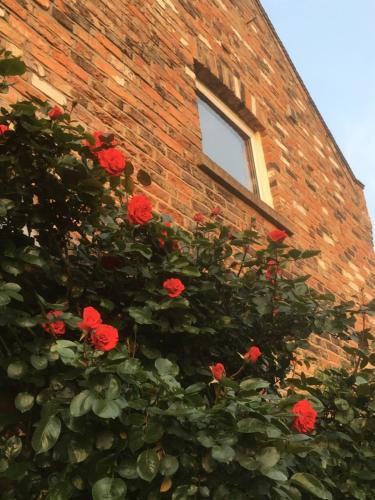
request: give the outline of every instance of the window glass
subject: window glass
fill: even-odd
[[[248,156],[247,148],[251,146],[248,143],[249,139],[245,139],[234,127],[217,112],[214,108],[198,95],[198,105],[202,135],[203,149],[204,153],[225,170],[234,178],[248,189],[253,191],[253,187],[249,171]]]

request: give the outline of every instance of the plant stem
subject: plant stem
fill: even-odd
[[[244,371],[245,367],[246,367],[246,363],[242,363],[244,364],[230,377],[232,378],[236,377],[238,375],[243,371]]]

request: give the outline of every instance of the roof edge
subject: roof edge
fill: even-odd
[[[329,138],[330,138],[334,145],[340,158],[344,164],[351,177],[354,182],[364,189],[365,185],[356,177],[353,171],[328,126],[313,99],[303,80],[278,34],[274,26],[260,0],[254,0],[263,15],[271,30],[273,34],[280,46],[286,58],[291,66],[297,77],[309,100],[322,123],[326,131]]]

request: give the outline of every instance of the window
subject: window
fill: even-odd
[[[250,162],[251,148],[249,144],[248,138],[244,137],[227,119],[206,100],[202,97],[198,95],[198,105],[202,135],[203,151],[209,157],[216,163],[227,171],[235,179],[251,191],[254,192],[255,183],[250,170]]]
[[[263,153],[260,134],[254,131],[235,113],[203,84],[197,80],[198,102],[198,107],[202,137],[203,152],[214,162],[229,174],[236,181],[271,206],[273,205]]]

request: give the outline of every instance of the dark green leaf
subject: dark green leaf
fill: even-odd
[[[89,390],[84,390],[75,396],[72,400],[70,406],[70,413],[72,417],[79,417],[86,414],[91,410],[94,399],[93,395],[91,394]]]
[[[126,498],[127,488],[126,484],[123,480],[118,478],[105,477],[97,481],[96,481],[92,488],[92,496],[93,500],[122,500]]]
[[[159,458],[154,449],[149,449],[144,451],[138,456],[137,463],[137,470],[139,477],[148,482],[151,482],[156,476],[158,472],[160,463]]]
[[[44,453],[53,447],[56,443],[59,437],[61,430],[61,422],[59,418],[55,416],[50,416],[41,420],[40,420],[36,428],[32,437],[32,446],[34,450],[37,454]]]
[[[332,495],[317,478],[313,475],[309,473],[296,473],[291,477],[291,482],[300,488],[304,490],[318,498],[325,500],[332,500]]]
[[[25,392],[17,394],[17,395],[15,399],[15,407],[22,413],[24,413],[28,411],[33,407],[34,403],[34,397],[32,394]]]
[[[19,59],[21,58],[8,58],[4,59],[0,59],[0,75],[5,76],[15,76],[24,74],[26,70],[26,65]]]

